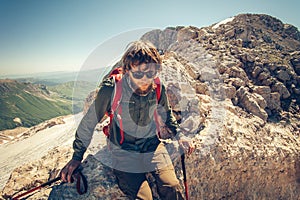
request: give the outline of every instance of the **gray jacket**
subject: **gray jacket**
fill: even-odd
[[[173,114],[167,98],[165,86],[162,83],[161,96],[158,102],[158,106],[156,103],[156,92],[153,88],[146,96],[141,96],[133,92],[128,82],[129,81],[129,77],[125,75],[122,82],[122,95],[121,99],[122,113],[122,119],[124,135],[124,142],[120,145],[120,134],[119,121],[117,118],[118,108],[114,115],[114,119],[111,126],[109,140],[114,144],[113,146],[126,150],[140,152],[147,152],[152,151],[156,148],[160,141],[156,133],[156,124],[154,118],[154,112],[156,105],[158,112],[165,124],[176,137],[180,135],[179,126]],[[101,84],[95,100],[90,107],[88,111],[81,121],[76,132],[75,139],[73,145],[74,150],[73,159],[81,161],[86,150],[91,141],[96,124],[104,117],[105,113],[110,111],[112,99],[112,95],[115,87],[115,82],[113,78],[106,78]]]

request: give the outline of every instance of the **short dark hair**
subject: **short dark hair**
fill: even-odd
[[[151,43],[146,41],[136,41],[131,43],[130,42],[129,46],[124,54],[122,58],[123,70],[124,73],[132,68],[133,65],[139,65],[144,63],[147,64],[155,64],[156,70],[160,70],[161,68],[162,59],[158,51],[155,46]]]

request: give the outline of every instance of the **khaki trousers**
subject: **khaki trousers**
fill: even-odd
[[[129,159],[128,165],[139,165],[139,170],[142,165],[145,165],[145,170],[152,169],[149,166],[153,167],[153,171],[146,171],[142,173],[140,169],[138,173],[122,171],[115,169],[114,174],[116,175],[118,184],[120,189],[131,199],[136,200],[134,199],[153,200],[151,189],[147,180],[146,175],[147,173],[151,172],[155,178],[157,185],[158,194],[162,200],[172,200],[183,199],[181,192],[181,187],[179,182],[176,176],[175,171],[170,158],[166,149],[163,143],[160,143],[150,158],[148,155],[145,159],[136,159],[134,163],[132,159]],[[126,158],[120,161],[120,164],[124,165]]]

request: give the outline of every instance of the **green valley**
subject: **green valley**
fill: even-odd
[[[0,93],[1,97],[0,102],[0,130],[11,129],[20,126],[29,127],[37,124],[54,117],[81,112],[83,107],[84,98],[94,89],[92,83],[81,81],[77,81],[74,88],[74,81],[69,82],[56,85],[57,86],[48,86],[40,84],[34,84],[27,82],[19,82],[15,80],[7,79],[2,79],[0,82]],[[74,92],[74,99],[73,96],[73,90]]]

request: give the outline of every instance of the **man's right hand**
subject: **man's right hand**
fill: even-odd
[[[62,170],[61,169],[60,176],[62,181],[65,182],[71,183],[71,178],[74,171],[81,163],[81,162],[77,160],[73,160],[73,159],[69,161]]]

